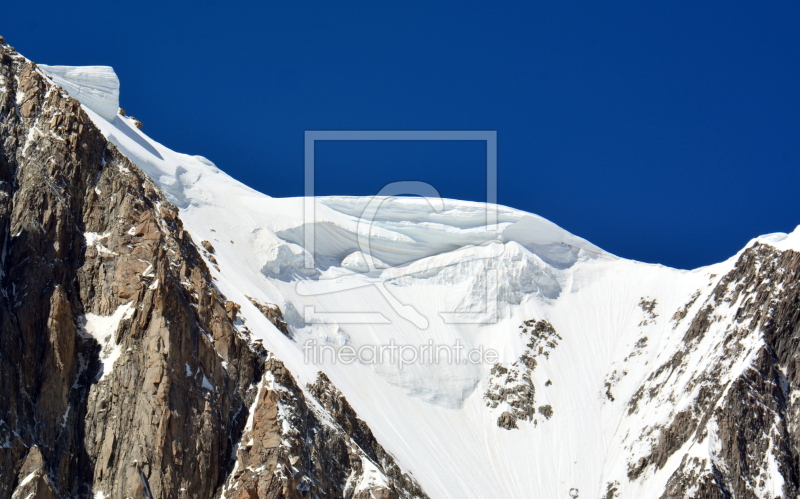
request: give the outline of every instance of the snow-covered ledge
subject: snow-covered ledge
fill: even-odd
[[[104,66],[50,66],[39,64],[38,66],[54,83],[62,88],[72,97],[108,121],[112,121],[119,111],[119,98],[120,82],[112,67]]]

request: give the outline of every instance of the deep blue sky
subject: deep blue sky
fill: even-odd
[[[295,196],[303,193],[303,131],[309,129],[473,129],[498,131],[500,203],[536,213],[620,256],[686,268],[722,261],[758,234],[793,230],[800,222],[800,2],[539,2],[535,3],[395,2],[171,2],[15,2],[3,5],[0,33],[24,55],[42,64],[113,65],[122,80],[122,106],[142,121],[147,134],[177,151],[206,156],[239,180],[273,196]],[[323,144],[317,148],[317,194],[372,195],[386,182],[420,179],[434,184],[445,197],[485,200],[484,150],[478,143],[402,144]]]

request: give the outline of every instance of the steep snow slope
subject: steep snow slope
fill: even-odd
[[[497,206],[499,226],[487,228],[484,204],[403,198],[384,199],[368,225],[362,218],[370,200],[344,197],[315,199],[313,221],[304,221],[304,199],[270,199],[234,180],[204,158],[176,153],[150,139],[119,114],[107,120],[88,103],[87,111],[109,140],[156,181],[181,212],[181,216],[196,242],[209,241],[215,249],[214,277],[221,292],[240,305],[244,324],[293,372],[302,387],[314,381],[318,370],[324,371],[403,467],[410,470],[430,497],[598,497],[610,490],[626,497],[659,497],[686,453],[714,459],[715,440],[683,449],[647,475],[631,475],[631,466],[653,449],[652,434],[693,401],[693,376],[726,359],[724,350],[714,350],[724,331],[713,331],[702,340],[708,344],[689,353],[686,366],[671,388],[641,402],[648,410],[631,410],[631,400],[641,400],[640,387],[656,385],[658,368],[684,347],[682,342],[690,324],[682,319],[697,314],[723,276],[733,268],[737,257],[711,267],[685,271],[619,259],[537,216]],[[329,354],[321,363],[310,362],[304,347],[310,343],[357,349],[370,345],[462,345],[465,352],[479,349],[497,351],[498,359],[483,362],[335,363]],[[743,340],[746,350],[718,372],[722,384],[747,370],[761,339],[754,335]],[[294,338],[280,334],[249,299],[281,306]],[[800,248],[800,231],[754,239],[781,249]],[[780,489],[780,473],[767,473],[760,497],[775,497]],[[531,395],[520,413],[508,393],[521,387]],[[304,237],[314,230],[314,266],[310,266]],[[532,335],[547,332],[544,341]]]

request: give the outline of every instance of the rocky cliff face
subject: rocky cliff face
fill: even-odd
[[[223,498],[259,498],[344,497],[358,499],[390,499],[427,497],[413,479],[402,471],[374,437],[369,427],[359,419],[344,397],[323,373],[319,373],[316,383],[307,387],[313,398],[307,400],[291,374],[280,361],[270,358],[266,364],[267,373],[259,387],[259,395],[238,452],[236,465],[224,490]]]
[[[670,460],[677,459],[680,463],[669,479],[661,498],[726,498],[797,497],[800,489],[798,423],[800,415],[797,397],[800,392],[798,333],[800,326],[800,253],[756,243],[742,253],[733,270],[721,279],[691,321],[678,350],[673,353],[668,361],[654,370],[628,405],[631,417],[645,414],[668,401],[688,400],[681,409],[674,408],[665,424],[642,426],[639,441],[649,442],[649,452],[629,463],[627,478],[631,480],[647,479],[650,473],[665,467]],[[782,485],[777,491],[765,486],[770,477],[782,477]],[[713,450],[709,455],[694,454],[691,449],[705,444]],[[693,356],[705,359],[700,369],[695,369]],[[685,320],[686,314],[675,313],[674,322]]]
[[[166,201],[157,187],[98,131],[79,104],[0,38],[0,391],[0,498],[123,497],[172,498],[221,497],[317,497],[425,497],[410,476],[403,474],[345,402],[328,383],[312,392],[331,403],[309,400],[277,360],[252,341],[237,320],[238,305],[225,299],[216,288],[207,266],[210,255],[199,250],[183,227],[176,208]]]

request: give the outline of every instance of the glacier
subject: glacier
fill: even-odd
[[[649,444],[637,430],[665,423],[691,401],[687,377],[669,394],[652,399],[648,413],[630,413],[626,404],[680,345],[688,324],[669,319],[679,312],[697,313],[722,277],[734,267],[738,254],[719,264],[688,271],[622,259],[538,216],[502,206],[487,207],[498,212],[498,227],[488,227],[485,204],[444,199],[438,212],[422,199],[385,198],[369,224],[368,252],[360,242],[361,219],[369,199],[343,196],[314,198],[314,218],[306,221],[303,198],[270,198],[233,179],[205,158],[177,153],[148,137],[130,121],[117,115],[119,83],[105,68],[40,67],[80,102],[109,141],[153,179],[175,206],[195,242],[210,241],[215,249],[214,279],[222,294],[241,305],[241,318],[269,351],[282,360],[304,387],[324,371],[403,467],[409,470],[431,497],[599,497],[615,482],[622,497],[659,497],[684,454],[714,457],[715,438],[682,450],[645,478],[620,480],[628,473],[630,460],[646,455]],[[539,407],[550,407],[553,415],[520,422],[512,431],[496,424],[505,407],[488,408],[485,400],[492,364],[379,364],[309,363],[301,347],[311,339],[325,345],[362,347],[394,341],[406,345],[435,344],[491,349],[498,353],[500,365],[516,362],[527,350],[518,329],[530,320],[552,323],[561,339],[529,374]],[[279,333],[250,300],[280,305],[294,338]],[[780,249],[800,249],[800,231],[762,236],[747,244],[765,243]],[[723,332],[712,330],[706,348],[689,357],[689,372],[701,372],[710,355],[724,356],[713,348]],[[325,320],[311,320],[328,312],[381,315],[386,323],[355,323],[329,314]],[[747,354],[726,368],[724,382],[750,368]],[[495,299],[492,320],[471,321],[471,314]],[[495,288],[498,296],[489,297],[489,275],[504,276]],[[315,236],[312,268],[305,238],[311,229]],[[424,328],[404,314],[402,306],[425,318]],[[780,490],[780,473],[771,473],[766,488]],[[759,339],[750,337],[744,348],[754,351]]]

